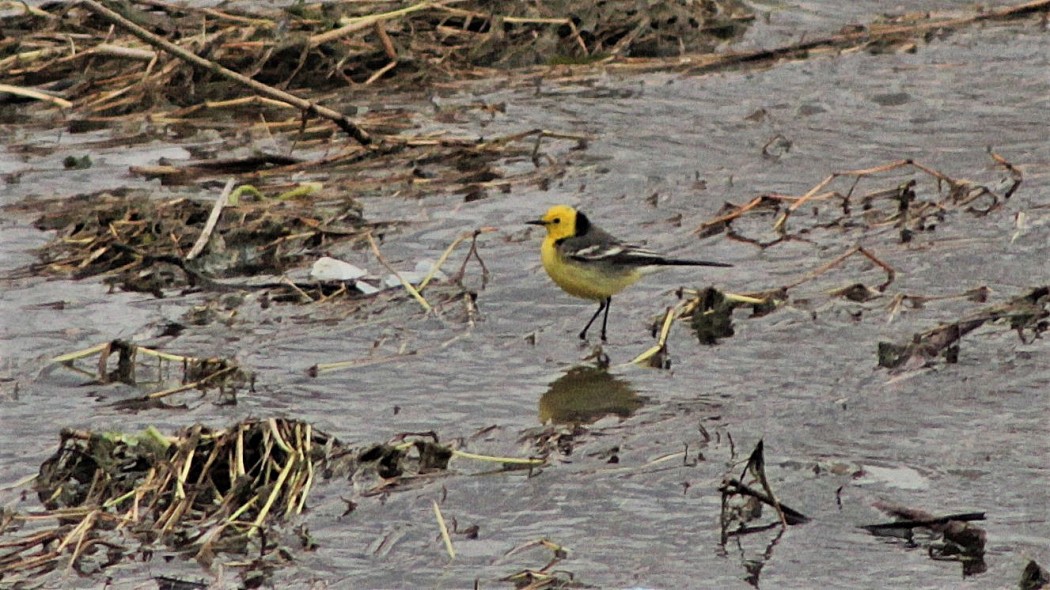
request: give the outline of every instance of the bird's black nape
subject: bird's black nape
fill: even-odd
[[[575,220],[574,235],[579,236],[586,234],[591,226],[591,223],[586,215],[582,211],[577,211]]]
[[[586,340],[586,336],[587,332],[599,315],[604,310],[605,313],[603,319],[601,334],[602,343],[607,341],[606,332],[609,308],[611,307],[611,296],[599,302],[599,307],[579,335],[580,340]]]

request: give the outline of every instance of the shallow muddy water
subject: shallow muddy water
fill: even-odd
[[[454,458],[450,472],[381,497],[358,497],[345,479],[318,484],[303,520],[318,545],[273,574],[277,587],[497,587],[502,577],[549,562],[549,549],[511,550],[545,537],[569,551],[555,569],[593,587],[740,588],[992,588],[1015,587],[1028,559],[1050,565],[1050,369],[1046,339],[1024,344],[1007,326],[984,326],[963,339],[957,363],[893,372],[877,367],[878,341],[905,342],[918,332],[1050,282],[1050,36],[1036,19],[966,29],[920,44],[914,53],[827,55],[753,71],[698,76],[605,74],[570,83],[504,89],[497,80],[474,92],[441,96],[439,103],[507,102],[507,113],[450,127],[461,133],[497,134],[539,128],[590,136],[588,148],[571,154],[567,174],[546,190],[523,186],[470,203],[457,196],[364,199],[366,218],[410,220],[383,240],[383,255],[402,269],[438,256],[456,235],[486,225],[500,229],[480,239],[479,252],[492,274],[482,290],[476,265],[468,267],[466,283],[477,290],[478,321],[471,327],[453,307],[433,318],[407,298],[365,323],[333,306],[262,306],[250,295],[230,322],[189,329],[175,338],[157,336],[201,297],[112,292],[99,282],[7,277],[0,292],[0,474],[4,506],[26,510],[36,504],[9,486],[33,474],[53,450],[61,427],[168,431],[197,422],[220,426],[248,416],[293,415],[356,445],[382,441],[402,432],[433,431],[475,453],[527,457],[543,417],[593,412],[595,421],[541,471],[488,473],[488,466]],[[1023,171],[1023,185],[1002,208],[982,217],[955,210],[904,245],[893,229],[829,228],[763,250],[721,235],[698,241],[692,231],[727,202],[742,204],[763,193],[802,195],[829,174],[911,158],[951,176],[994,186],[1006,174],[987,155],[988,146]],[[538,263],[539,234],[523,224],[556,203],[576,204],[607,230],[677,255],[731,262],[733,269],[667,270],[616,297],[609,319],[611,374],[592,377],[608,395],[595,397],[575,367],[594,365],[575,336],[594,309],[555,290]],[[126,386],[83,385],[83,378],[47,364],[51,357],[116,338],[188,353],[232,357],[256,374],[256,387],[228,407],[190,398],[184,410],[120,412],[106,404],[129,395]],[[896,269],[896,279],[884,295],[863,304],[827,296],[827,290],[861,282],[874,287],[885,275],[856,259],[793,291],[788,306],[764,317],[735,314],[735,335],[712,347],[698,345],[683,321],[671,329],[669,372],[625,365],[652,344],[648,322],[676,301],[673,288],[711,285],[738,293],[786,286],[859,243]],[[987,572],[963,578],[958,562],[930,560],[924,547],[875,537],[857,526],[892,520],[871,505],[879,500],[941,514],[985,511]],[[718,486],[763,439],[767,474],[781,501],[813,518],[811,523],[720,541]],[[63,172],[60,155],[39,159],[0,151],[0,173],[23,172],[0,196],[5,206],[33,195],[71,195],[108,184],[151,186],[124,173],[133,160],[115,148],[85,172]],[[744,46],[769,46],[871,19],[880,3],[856,3],[843,15],[837,3],[809,2],[778,8],[746,35]],[[32,229],[29,214],[0,221],[0,258],[4,274],[29,264],[49,236]],[[148,587],[150,575],[213,578],[188,560],[155,561],[113,567],[114,588]],[[992,289],[988,303],[949,300],[890,314],[892,294],[949,296],[982,286]],[[461,529],[478,525],[478,539],[452,534],[458,558],[449,561],[435,522],[432,501]],[[312,364],[383,356],[383,361],[309,378]],[[178,146],[136,146],[142,164],[178,155]],[[772,215],[745,226],[753,238],[772,240]],[[776,157],[763,156],[763,147],[778,134],[791,144]],[[338,253],[361,266],[378,266],[365,250]],[[68,577],[61,584],[96,588],[100,581]],[[923,8],[956,9],[968,4],[927,2]],[[8,127],[4,143],[25,140]],[[598,419],[600,403],[609,403],[612,414]],[[928,197],[935,184],[916,175]],[[341,498],[359,503],[349,515]]]

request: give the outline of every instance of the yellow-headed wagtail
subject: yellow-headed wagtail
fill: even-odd
[[[604,310],[601,339],[606,342],[606,329],[611,297],[637,281],[645,274],[661,266],[701,266],[728,267],[733,265],[715,262],[667,258],[655,252],[623,242],[591,223],[583,213],[565,205],[557,205],[549,209],[542,218],[525,223],[546,227],[547,233],[541,247],[541,258],[545,269],[553,281],[570,295],[599,302],[599,307],[578,336],[584,340],[591,325]]]

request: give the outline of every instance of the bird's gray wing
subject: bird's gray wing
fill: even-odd
[[[658,253],[630,244],[622,242],[606,232],[597,228],[592,228],[587,234],[564,239],[558,243],[558,249],[563,256],[579,261],[596,263],[601,262],[620,267],[634,267],[650,265],[663,259]]]

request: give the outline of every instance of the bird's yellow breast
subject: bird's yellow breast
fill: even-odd
[[[544,240],[541,249],[541,257],[544,268],[555,283],[569,294],[581,298],[600,301],[618,293],[638,280],[643,274],[636,269],[619,269],[600,263],[585,264],[565,257],[560,254],[554,239],[549,236]]]

